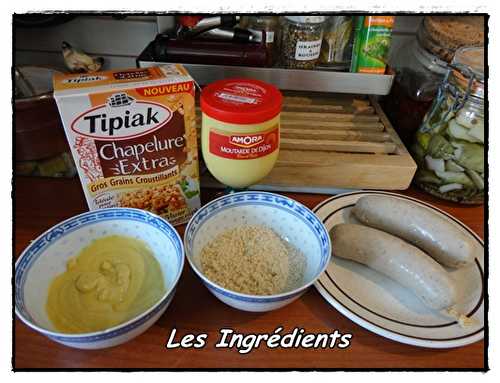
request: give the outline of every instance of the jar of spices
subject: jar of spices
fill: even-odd
[[[452,63],[432,105],[425,117],[416,135],[416,139],[411,148],[418,167],[414,182],[420,187],[428,192],[441,198],[461,203],[482,203],[484,199],[484,47],[470,47],[458,49]]]
[[[260,43],[265,35],[265,42],[267,54],[267,66],[273,66],[275,60],[277,49],[276,50],[277,45],[279,28],[279,18],[275,16],[252,16],[247,18],[246,28],[254,35],[254,41]]]
[[[313,69],[316,65],[320,55],[323,33],[323,25],[325,20],[325,16],[286,16],[281,19],[282,34],[281,41],[281,63],[285,68],[302,69]]]

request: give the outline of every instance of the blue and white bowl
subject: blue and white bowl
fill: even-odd
[[[23,252],[15,264],[15,314],[30,327],[55,341],[71,347],[86,349],[97,349],[110,347],[126,342],[147,330],[164,312],[173,298],[176,286],[184,266],[184,254],[182,242],[176,230],[165,220],[149,212],[128,208],[109,208],[81,214],[60,223],[48,230],[33,241]],[[94,240],[109,235],[122,235],[136,238],[148,244],[159,263],[164,277],[166,292],[157,303],[146,311],[126,322],[105,330],[91,333],[75,334],[60,333],[54,328],[47,315],[45,307],[47,300],[49,285],[54,278],[66,270],[67,261]]]
[[[307,289],[323,272],[329,263],[331,255],[331,245],[328,233],[320,220],[307,208],[298,202],[284,196],[265,192],[249,191],[225,195],[204,206],[192,217],[187,226],[184,237],[184,242],[187,259],[195,273],[199,276],[210,292],[225,303],[235,308],[247,311],[258,312],[268,311],[280,308],[290,303],[301,296]],[[252,225],[263,225],[273,229],[276,233],[289,242],[304,254],[307,262],[302,284],[294,290],[279,294],[262,296],[243,294],[226,289],[210,280],[203,274],[200,262],[200,257],[203,247],[221,233],[228,229],[245,224]]]

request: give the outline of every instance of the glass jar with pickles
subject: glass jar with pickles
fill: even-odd
[[[424,190],[441,198],[467,204],[483,203],[484,197],[484,49],[476,47],[458,49],[449,70],[430,109],[426,115],[416,135],[416,139],[412,147],[412,152],[418,164],[418,168],[415,178],[415,183]]]

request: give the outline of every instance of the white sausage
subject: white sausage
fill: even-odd
[[[331,234],[334,256],[352,260],[365,265],[395,280],[415,293],[427,307],[438,310],[447,309],[453,306],[456,301],[455,286],[445,269],[438,263],[419,249],[396,237],[376,229],[356,224],[338,224],[331,230]]]
[[[448,222],[446,219],[430,210],[405,200],[387,196],[375,195],[371,196],[364,196],[359,199],[352,211],[358,220],[367,225],[384,231],[406,240],[421,249],[443,265],[456,268],[464,266],[473,262],[476,245],[464,232]]]

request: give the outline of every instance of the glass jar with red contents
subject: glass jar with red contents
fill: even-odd
[[[385,100],[385,109],[388,116],[402,140],[408,146],[411,142],[425,115],[428,110],[447,71],[447,63],[425,49],[422,39],[426,38],[419,32],[416,39],[402,47],[393,65],[396,71],[396,76],[391,93]]]

